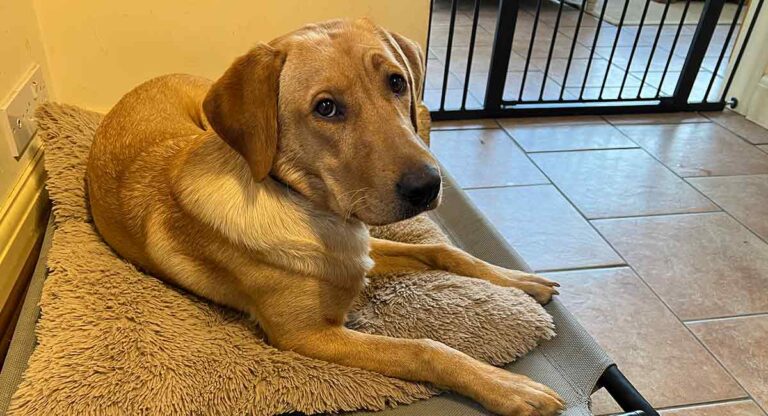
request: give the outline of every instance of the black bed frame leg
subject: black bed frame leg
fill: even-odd
[[[605,388],[620,407],[627,412],[619,416],[660,416],[650,404],[636,389],[618,368],[615,364],[608,367],[603,373],[598,381],[598,386]]]

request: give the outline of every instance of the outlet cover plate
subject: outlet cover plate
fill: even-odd
[[[47,87],[43,78],[41,68],[35,64],[25,75],[15,89],[11,91],[7,98],[0,106],[0,134],[8,144],[14,157],[19,157],[28,146],[37,130],[37,125],[34,117],[37,106],[48,99]]]

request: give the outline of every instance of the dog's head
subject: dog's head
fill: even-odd
[[[419,104],[424,70],[422,52],[417,44],[397,34],[389,32],[364,19],[353,21],[333,21],[310,25],[265,44],[260,44],[238,59],[212,87],[203,103],[204,112],[215,132],[247,161],[255,180],[261,181],[270,175],[290,186],[314,203],[341,215],[353,217],[372,225],[392,223],[436,207],[440,200],[441,180],[437,163],[419,136]]]

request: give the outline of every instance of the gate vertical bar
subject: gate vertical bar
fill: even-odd
[[[446,96],[450,73],[451,56],[453,44],[453,37],[455,29],[455,24],[458,4],[458,0],[452,0],[451,13],[448,35],[446,52],[444,73],[442,87],[440,105],[440,111],[445,111],[445,106]]]
[[[705,2],[700,21],[697,27],[684,63],[681,74],[674,92],[674,106],[678,108],[683,108],[688,104],[688,99],[696,79],[717,25],[721,13],[726,0],[705,0]]]
[[[501,108],[503,93],[506,81],[506,75],[508,68],[514,36],[516,28],[516,21],[519,9],[519,0],[501,0],[500,3],[495,35],[492,50],[492,54],[484,103],[485,110],[495,110]]]
[[[601,84],[600,91],[598,96],[598,100],[603,99],[603,95],[610,71],[611,71],[613,60],[621,35],[630,0],[625,0],[623,8],[617,29],[616,35],[612,43],[612,47],[610,55],[608,61],[606,70]],[[621,98],[621,91],[619,91],[618,98]],[[627,72],[629,69],[627,67]],[[609,0],[605,0],[606,2]]]
[[[634,57],[635,57],[640,37],[641,37],[651,0],[646,0],[637,31],[632,47],[626,69],[619,91],[619,97],[623,97],[624,88],[631,71]],[[652,59],[653,53],[655,51],[651,51],[651,56],[649,57],[649,61]],[[608,68],[606,73],[610,72],[610,68]],[[642,89],[642,84],[638,87]],[[668,0],[667,5],[668,7],[669,2]]]
[[[561,87],[559,98],[562,102],[563,98],[564,92],[566,88],[575,49],[577,41],[583,18],[584,12],[587,6],[587,0],[583,0],[581,5],[577,22],[566,66],[563,83]],[[607,3],[607,0],[604,1]]]
[[[703,101],[707,101],[714,83],[718,76],[718,72],[728,49],[733,34],[736,26],[738,25],[738,20],[746,0],[740,0],[735,14],[727,35],[723,43],[723,47],[713,70],[713,73],[703,98]]]
[[[739,65],[747,46],[756,22],[760,16],[760,14],[763,4],[763,0],[759,0],[756,6],[747,30],[742,42],[738,55],[731,68],[730,74],[722,92],[721,101],[725,97],[731,85]],[[746,21],[750,14],[748,9],[745,14],[745,18],[741,25],[746,24]],[[738,44],[738,38],[734,46],[734,52],[737,42]]]
[[[679,22],[666,63],[660,80],[656,91],[655,98],[659,98],[662,91],[662,88],[672,61],[675,56],[675,52],[677,47],[681,32],[690,6],[691,0],[687,0]]]
[[[461,106],[460,108],[462,111],[466,109],[466,102],[469,89],[470,81],[474,50],[480,10],[480,0],[475,0],[473,12],[473,21],[471,30],[470,41],[467,59],[466,71],[463,85],[464,87],[462,97]]]
[[[594,38],[590,51],[586,69],[580,90],[578,98],[579,100],[583,100],[584,93],[590,71],[595,49],[597,49],[600,35],[601,29],[604,23],[604,19],[605,13],[607,8],[608,0],[604,0],[603,3],[600,15],[598,24],[596,28],[596,32]]]
[[[538,100],[543,102],[543,98],[551,64],[554,50],[556,44],[559,26],[562,15],[563,8],[565,1],[560,1],[559,4],[555,25],[553,29],[553,34],[550,45],[547,59],[543,76]]]
[[[527,75],[530,65],[531,58],[534,49],[538,26],[542,5],[545,0],[538,0],[537,7],[535,15],[531,33],[531,37],[528,49],[526,55],[526,60],[522,77],[522,79],[517,100],[518,102],[522,101],[524,93],[524,88],[526,83]]]
[[[636,98],[640,98],[644,88],[648,74],[651,68],[654,59],[656,55],[658,43],[665,26],[666,18],[672,1],[667,1],[662,14],[661,20],[652,45],[650,53],[640,85]],[[674,49],[669,52],[669,56],[674,55]],[[661,87],[661,84],[658,85]]]

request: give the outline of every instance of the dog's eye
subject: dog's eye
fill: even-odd
[[[389,78],[389,84],[390,88],[393,92],[397,94],[401,94],[405,91],[407,84],[405,80],[401,75],[397,74],[392,74]]]
[[[315,112],[319,115],[326,118],[331,118],[337,115],[337,108],[336,103],[332,100],[328,99],[324,99],[317,103],[315,108]]]

